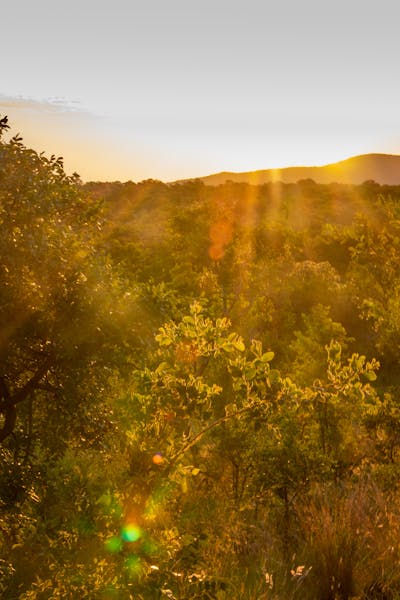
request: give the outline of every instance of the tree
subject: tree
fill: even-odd
[[[3,416],[0,432],[0,441],[30,448],[34,416],[43,437],[53,446],[70,434],[77,435],[85,421],[84,415],[89,409],[90,403],[102,388],[115,359],[125,323],[124,316],[130,301],[122,289],[122,284],[112,272],[106,256],[98,247],[101,228],[101,210],[98,202],[83,194],[78,175],[65,175],[61,158],[45,156],[25,147],[20,137],[14,136],[10,141],[0,140],[0,357],[0,412]],[[4,134],[8,127],[7,117],[0,120],[0,133]],[[50,428],[52,418],[55,429]],[[89,426],[94,436],[94,426]]]

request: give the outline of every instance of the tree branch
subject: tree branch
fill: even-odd
[[[46,360],[43,364],[26,384],[12,396],[11,400],[13,404],[17,404],[25,400],[29,395],[33,391],[37,388],[39,383],[49,369],[50,365],[50,360]]]
[[[31,378],[24,386],[11,396],[4,377],[0,377],[0,413],[4,415],[4,422],[0,430],[0,443],[10,435],[11,435],[15,427],[17,415],[16,405],[21,402],[27,399],[32,392],[37,388],[40,381],[48,371],[50,366],[50,360],[46,360]]]
[[[254,408],[255,407],[251,405],[243,408],[233,413],[224,416],[211,423],[198,433],[189,440],[188,443],[171,458],[170,467],[173,466],[179,457],[184,454],[200,440],[207,432],[223,423],[228,420],[236,417]]]
[[[3,377],[0,377],[0,395],[1,399],[0,404],[0,413],[4,414],[4,422],[2,427],[0,430],[0,443],[13,432],[15,426],[16,418],[16,409],[14,404],[11,399],[8,387]]]

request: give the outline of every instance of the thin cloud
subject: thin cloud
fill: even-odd
[[[20,96],[13,97],[0,94],[0,109],[5,110],[3,109],[19,110],[42,113],[50,113],[59,112],[57,113],[80,112],[89,115],[89,111],[86,111],[79,100],[71,100],[61,97],[55,97],[39,100],[28,97]]]

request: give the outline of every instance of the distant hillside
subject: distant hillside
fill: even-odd
[[[294,183],[302,179],[312,179],[316,182],[326,184],[333,183],[360,184],[367,180],[373,180],[380,184],[396,185],[400,184],[400,155],[378,154],[367,154],[354,157],[335,163],[317,167],[291,167],[280,169],[271,169],[240,173],[230,172],[223,172],[199,178],[207,185],[216,185],[223,184],[228,180],[236,182],[244,182],[257,185],[273,181],[281,181],[285,183]]]

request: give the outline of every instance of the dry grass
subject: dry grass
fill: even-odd
[[[368,600],[390,600],[397,597],[400,592],[400,499],[396,497],[385,498],[372,483],[358,485],[348,489],[344,486],[317,487],[305,502],[304,500],[296,506],[300,533],[299,554],[303,562],[312,568],[304,585],[302,598],[325,600],[349,600],[353,598]]]

